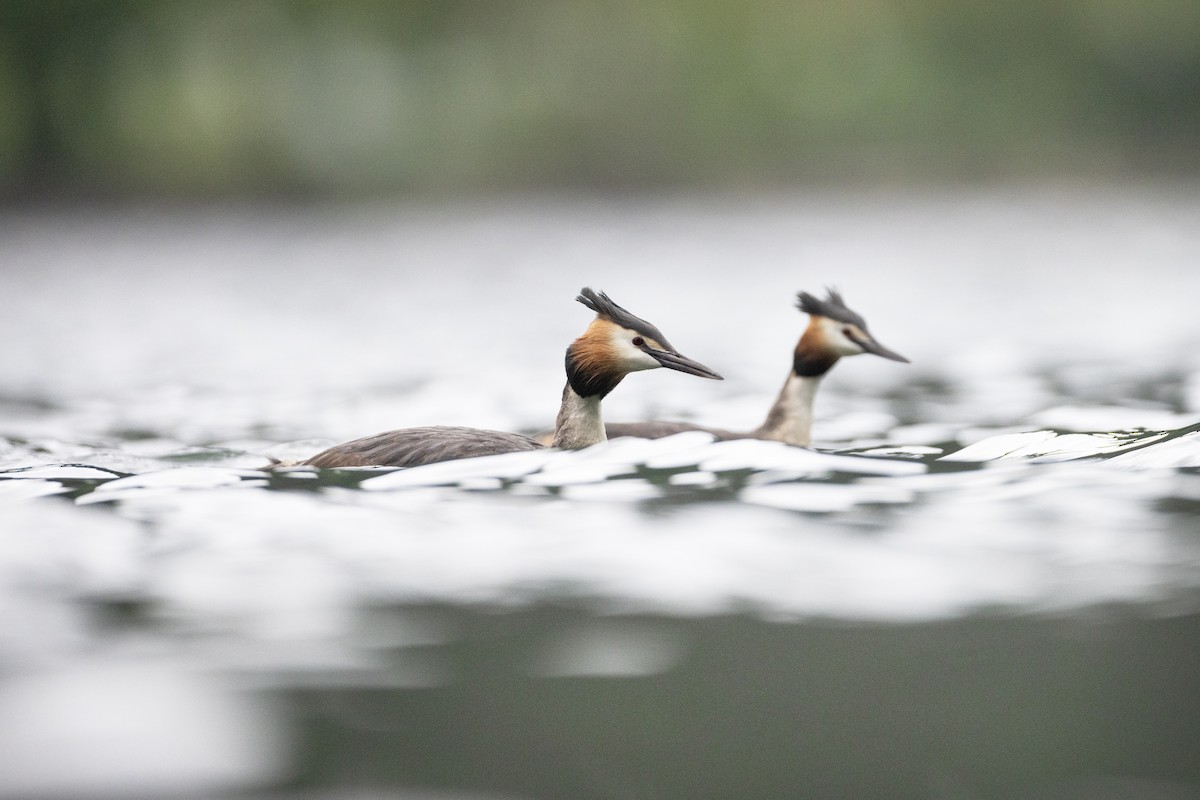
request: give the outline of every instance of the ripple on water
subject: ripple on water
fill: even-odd
[[[1163,438],[1166,434],[1157,434],[1135,437],[1107,433],[1077,434],[1062,434],[1048,430],[1037,430],[991,436],[940,458],[945,461],[983,462],[1001,459],[1034,459],[1048,461],[1087,458],[1116,453],[1126,449],[1143,446],[1148,443]]]
[[[21,480],[0,480],[0,502],[24,500],[65,493],[69,490],[60,482],[51,480],[35,479],[25,479]]]
[[[1162,469],[1200,466],[1200,447],[1197,437],[1196,425],[1183,429],[1163,431],[1125,431],[1110,433],[1060,433],[1049,430],[1023,431],[986,436],[958,450],[942,456],[937,460],[945,462],[989,462],[1001,460],[1025,460],[1045,462],[1102,458],[1112,464],[1127,468]]]
[[[35,478],[53,480],[72,479],[70,480],[94,479],[107,481],[122,477],[123,473],[116,472],[112,470],[80,464],[49,464],[45,465],[0,471],[0,477],[4,478],[21,479]]]
[[[183,490],[208,489],[225,486],[239,486],[244,488],[263,487],[267,485],[267,473],[255,470],[237,469],[214,467],[182,467],[172,469],[153,471],[119,478],[100,484],[90,493],[77,498],[76,503],[82,505],[127,500],[135,497],[168,496]]]
[[[913,491],[901,487],[855,484],[801,483],[772,483],[772,484],[747,487],[740,492],[739,498],[744,502],[788,510],[825,513],[848,510],[856,506],[871,504],[900,504],[912,502],[914,495]]]
[[[1187,544],[1165,535],[1153,508],[1159,496],[1180,496],[1180,486],[1165,487],[1155,472],[1113,470],[1108,462],[1037,463],[1013,459],[975,467],[928,471],[925,464],[795,450],[786,461],[768,446],[769,464],[808,464],[804,470],[764,469],[719,474],[690,466],[615,479],[527,482],[541,467],[575,476],[584,468],[609,477],[615,464],[625,471],[639,445],[625,444],[578,453],[535,452],[435,465],[441,477],[366,492],[326,482],[334,472],[299,481],[320,491],[265,490],[259,471],[184,467],[113,480],[95,490],[121,518],[153,523],[159,559],[144,563],[133,540],[114,541],[127,586],[140,586],[168,613],[207,624],[234,615],[247,620],[274,608],[253,631],[289,631],[298,608],[310,622],[327,618],[336,629],[349,607],[366,599],[507,603],[564,595],[687,614],[749,606],[773,614],[909,619],[959,614],[972,608],[1063,609],[1107,602],[1159,602],[1167,594],[1196,599],[1200,562]],[[730,448],[686,443],[702,465]],[[369,475],[365,483],[422,472],[418,469]],[[264,591],[269,586],[304,587],[304,603],[295,594]],[[655,445],[649,457],[671,456],[678,442]],[[742,446],[727,464],[745,465],[751,449]],[[58,515],[97,513],[67,506]],[[501,486],[475,483],[502,474]],[[26,479],[1,485],[32,485],[41,479]],[[523,487],[555,493],[525,495]],[[322,595],[314,587],[341,587]]]

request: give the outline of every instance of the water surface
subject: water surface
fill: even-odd
[[[352,790],[398,797],[1200,797],[1200,713],[1193,688],[1200,659],[1200,269],[1200,195],[1187,189],[1076,189],[621,200],[535,198],[470,205],[181,211],[9,212],[0,222],[7,342],[0,353],[0,727],[0,794],[7,796],[344,796]],[[727,378],[720,384],[665,371],[629,376],[605,403],[609,420],[669,417],[740,429],[757,426],[784,377],[803,321],[791,298],[836,283],[882,342],[912,358],[912,366],[861,356],[836,366],[818,399],[815,451],[694,436],[396,471],[263,471],[268,458],[302,458],[333,442],[410,424],[463,424],[535,432],[551,423],[562,383],[561,352],[590,318],[572,299],[581,285],[600,287]]]

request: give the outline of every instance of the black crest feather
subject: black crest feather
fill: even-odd
[[[826,299],[821,299],[807,292],[802,291],[797,294],[797,307],[803,312],[813,316],[821,316],[857,326],[865,331],[867,327],[866,323],[862,316],[848,308],[839,292],[828,287]]]
[[[676,352],[660,331],[652,324],[636,316],[613,301],[603,292],[597,292],[588,287],[583,287],[576,300],[595,312],[600,316],[622,327],[635,331],[639,334],[656,342],[669,352]]]

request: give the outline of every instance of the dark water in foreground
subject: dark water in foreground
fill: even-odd
[[[526,796],[593,797],[1186,797],[1196,782],[1196,695],[1186,684],[1200,666],[1200,626],[1195,615],[1150,620],[1112,608],[1085,620],[982,617],[913,625],[813,623],[785,626],[741,615],[671,621],[640,617],[601,620],[577,611],[545,608],[504,615],[446,610],[441,621],[456,628],[463,638],[438,650],[460,673],[451,684],[407,692],[371,687],[298,689],[292,697],[307,710],[306,747],[316,762],[338,766],[309,773],[319,783],[440,785],[448,778],[467,787]],[[614,661],[605,670],[577,654],[609,652]]]
[[[0,371],[0,797],[782,798],[1198,798],[1200,787],[1200,337],[1193,298],[1200,296],[1200,198],[1184,191],[1104,191],[636,203],[541,203],[469,208],[236,213],[12,216],[0,221],[10,336]],[[725,373],[724,384],[665,374],[632,375],[605,403],[610,420],[663,416],[752,428],[779,387],[800,325],[791,294],[836,282],[883,342],[914,359],[912,367],[863,357],[837,365],[818,398],[817,451],[693,436],[395,471],[262,471],[268,457],[303,457],[334,441],[403,425],[447,423],[536,431],[554,417],[562,349],[589,317],[570,298],[590,283],[654,322],[684,351]]]

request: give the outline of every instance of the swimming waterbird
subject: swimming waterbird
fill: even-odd
[[[566,449],[579,449],[607,440],[600,410],[600,402],[628,373],[662,367],[718,381],[722,377],[704,365],[680,354],[656,327],[619,306],[605,294],[585,287],[576,299],[597,314],[584,333],[567,348],[565,362],[567,379],[551,445]],[[396,430],[336,445],[300,463],[316,467],[385,466],[408,467],[456,459],[543,448],[542,442],[519,434],[463,427],[435,426]]]
[[[821,380],[842,357],[868,353],[908,364],[909,359],[884,347],[869,333],[864,318],[847,307],[840,293],[830,288],[824,300],[802,290],[797,296],[797,308],[811,317],[795,348],[792,368],[779,395],[761,426],[751,431],[736,432],[683,422],[655,421],[632,423],[611,423],[606,426],[608,438],[629,436],[654,439],[686,431],[700,430],[710,432],[719,440],[742,439],[763,439],[780,441],[791,445],[808,446],[811,441],[814,399]]]

